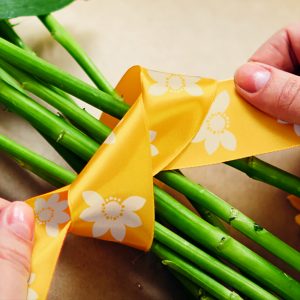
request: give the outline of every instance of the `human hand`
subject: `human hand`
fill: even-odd
[[[2,199],[0,199],[0,300],[23,300],[27,299],[27,285],[30,273],[30,265],[33,240],[34,224],[34,217],[32,209],[25,203],[21,202],[14,202],[12,203]]]
[[[262,111],[278,119],[293,123],[300,124],[300,77],[296,74],[299,70],[300,54],[300,24],[295,24],[281,30],[274,35],[264,44],[260,47],[250,59],[249,62],[240,67],[235,74],[236,91],[247,101]]]

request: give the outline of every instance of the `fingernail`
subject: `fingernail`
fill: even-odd
[[[33,238],[33,214],[30,207],[24,203],[20,202],[14,202],[3,210],[1,214],[5,214],[1,218],[1,222],[17,235],[23,239],[31,241]]]
[[[249,93],[253,93],[257,92],[265,87],[271,76],[271,72],[265,68],[255,63],[249,63],[240,67],[237,71],[235,75],[235,82],[238,87],[243,90]]]

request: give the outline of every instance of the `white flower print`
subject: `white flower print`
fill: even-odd
[[[203,92],[199,85],[195,84],[200,80],[200,77],[187,76],[176,74],[171,74],[148,70],[149,73],[153,80],[157,81],[149,87],[149,91],[150,95],[159,96],[163,95],[168,92],[177,93],[175,92],[180,92],[184,91],[193,96],[199,96],[203,94]]]
[[[298,124],[293,124],[292,123],[294,131],[297,136],[300,136],[300,125]],[[289,123],[285,121],[281,120],[277,120],[278,123],[283,124],[292,124],[290,123]]]
[[[157,148],[153,143],[154,139],[155,140],[157,133],[156,131],[151,130],[149,131],[150,141],[151,144],[150,145],[151,155],[154,156],[158,155],[159,153],[158,149]]]
[[[56,237],[59,232],[59,225],[68,221],[71,217],[64,211],[68,206],[67,200],[59,201],[59,194],[54,194],[47,200],[40,198],[36,198],[34,205],[34,209],[36,220],[41,224],[45,224],[47,234],[52,237]]]
[[[114,132],[111,132],[108,136],[103,143],[106,144],[114,144],[116,140],[116,137]]]
[[[208,154],[213,154],[218,148],[220,144],[226,149],[232,151],[236,149],[237,142],[235,136],[228,130],[229,126],[229,117],[225,113],[230,101],[229,95],[225,90],[217,95],[209,110],[207,115],[204,120],[198,132],[193,139],[191,143],[197,143],[205,140],[205,148]]]
[[[100,237],[106,233],[109,229],[115,241],[123,241],[126,234],[126,226],[134,228],[141,226],[142,222],[139,216],[135,212],[143,207],[146,201],[144,198],[137,196],[131,196],[123,201],[119,198],[110,196],[110,197],[104,199],[101,195],[94,191],[85,191],[83,194],[84,201],[90,206],[82,212],[80,216],[81,219],[88,222],[94,222],[92,231],[93,237]]]
[[[28,288],[27,295],[27,300],[36,300],[38,299],[38,295],[35,290],[29,287]],[[31,274],[28,281],[28,285],[29,286],[34,282],[36,277],[35,273],[31,273]]]

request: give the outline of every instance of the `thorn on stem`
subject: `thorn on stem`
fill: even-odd
[[[229,224],[234,220],[236,219],[239,213],[240,212],[236,209],[232,207],[231,207],[230,211],[230,215],[228,220],[229,222]]]
[[[58,142],[63,139],[64,136],[66,132],[65,131],[61,131],[63,132],[60,132],[59,136],[57,137],[56,142]]]
[[[218,243],[216,248],[218,249],[216,250],[222,250],[222,247],[223,249],[226,243],[229,239],[229,236],[223,236]]]
[[[256,223],[254,223],[254,230],[257,232],[262,231],[264,228]]]

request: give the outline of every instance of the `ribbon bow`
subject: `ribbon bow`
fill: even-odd
[[[35,214],[35,240],[32,263],[32,275],[29,284],[29,299],[45,299],[48,291],[62,245],[68,232],[83,236],[92,237],[122,243],[146,251],[151,247],[153,237],[154,219],[153,176],[162,170],[166,170],[211,164],[288,148],[299,144],[299,138],[291,126],[281,123],[258,111],[240,99],[235,92],[232,80],[224,81],[152,71],[136,66],[126,72],[116,89],[132,107],[119,123],[111,117],[104,115],[103,120],[115,126],[113,131],[72,184],[50,193],[29,199],[27,203],[33,207]]]

